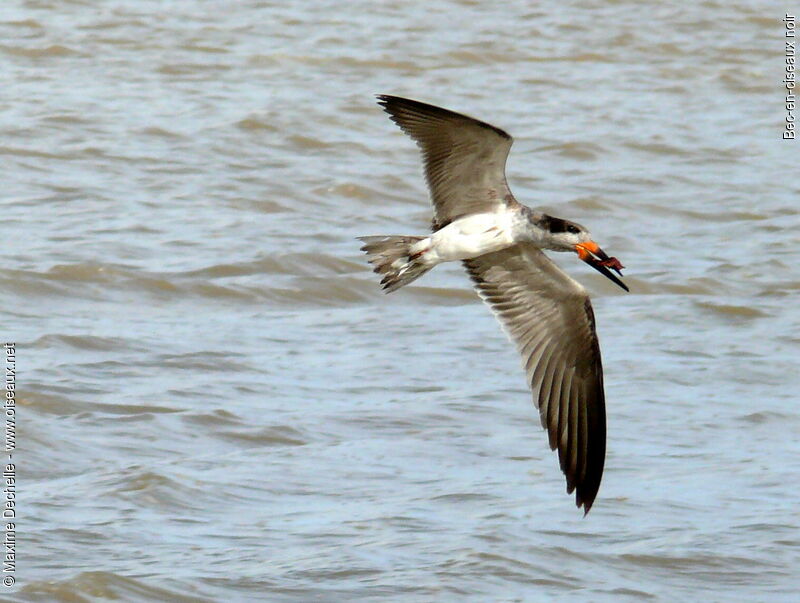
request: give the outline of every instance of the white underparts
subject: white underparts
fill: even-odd
[[[508,212],[493,212],[472,215],[456,220],[428,237],[414,244],[410,249],[411,254],[423,252],[421,258],[427,264],[436,264],[444,262],[468,259],[505,248],[515,243],[513,231],[513,216]]]

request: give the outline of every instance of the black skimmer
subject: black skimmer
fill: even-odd
[[[379,102],[395,123],[421,147],[426,178],[434,210],[432,235],[417,236],[368,236],[359,238],[387,294],[411,282],[441,262],[461,260],[480,296],[490,307],[522,356],[527,379],[552,449],[557,449],[569,493],[576,492],[576,504],[588,514],[597,494],[603,473],[606,445],[606,424],[602,364],[593,311],[586,289],[556,266],[541,250],[577,252],[578,257],[627,291],[627,287],[611,270],[621,275],[622,263],[607,255],[593,240],[587,229],[576,223],[536,211],[519,203],[510,191],[505,176],[505,165],[513,140],[506,132],[485,122],[435,106],[395,96],[378,95]]]

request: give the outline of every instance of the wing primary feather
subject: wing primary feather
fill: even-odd
[[[539,410],[542,426],[550,435],[550,416],[552,412],[550,401],[553,382],[551,376],[556,365],[550,366],[553,355],[553,349],[545,344],[541,359],[535,368],[530,382],[531,388],[534,394],[534,402]],[[548,435],[550,446],[553,450],[553,438]]]
[[[570,384],[569,397],[568,430],[567,459],[568,472],[572,477],[574,483],[580,483],[577,474],[577,462],[579,441],[578,420],[579,409],[578,406],[578,387],[574,373]]]
[[[550,447],[554,450],[558,447],[559,441],[559,430],[560,402],[563,368],[564,368],[560,358],[554,353],[549,364],[547,373],[545,377],[550,383],[550,390],[548,398],[548,419],[547,426],[550,442]]]
[[[561,464],[561,468],[567,477],[570,485],[574,485],[568,472],[568,462],[567,458],[569,429],[568,431],[569,407],[569,393],[571,385],[571,380],[574,369],[570,368],[563,371],[560,382],[559,397],[558,430],[558,440],[559,456]]]
[[[423,125],[432,121],[439,122],[445,122],[454,118],[460,120],[466,120],[476,125],[487,129],[506,139],[511,140],[512,138],[507,132],[490,124],[453,111],[419,101],[387,94],[376,95],[378,102],[400,127],[404,127],[394,119],[395,114],[404,115],[410,120],[418,124]]]

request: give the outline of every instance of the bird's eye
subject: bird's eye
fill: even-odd
[[[576,226],[570,225],[567,228],[568,233],[577,234],[581,231]]]

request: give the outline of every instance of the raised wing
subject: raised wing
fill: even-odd
[[[461,114],[416,101],[388,95],[378,95],[379,103],[401,129],[416,141],[422,152],[426,177],[434,207],[434,230],[445,226],[457,218],[469,214],[493,211],[500,205],[518,205],[506,183],[505,164],[513,139],[503,130]]]
[[[606,442],[606,425],[602,365],[593,312],[588,296],[583,287],[564,273],[543,253],[531,244],[523,243],[463,262],[482,299],[489,304],[521,354],[534,401],[538,408],[542,424],[548,432],[551,449],[558,449],[561,468],[566,477],[568,494],[576,491],[576,504],[588,513],[599,489],[604,465]]]

